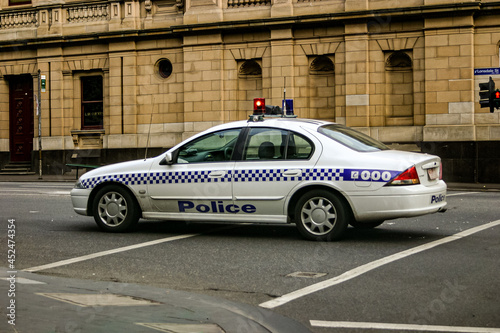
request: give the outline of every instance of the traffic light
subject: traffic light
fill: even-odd
[[[255,98],[254,101],[254,114],[265,114],[265,99],[263,98]]]
[[[497,109],[499,109],[500,107],[500,90],[497,89],[493,94],[493,107]],[[492,112],[494,111],[489,110]]]
[[[480,104],[481,108],[485,108],[488,107],[490,108],[490,112],[493,113],[495,107],[494,103],[495,91],[495,82],[491,79],[493,78],[489,77],[489,81],[484,83],[479,83],[479,87],[480,89],[479,93],[480,99]]]

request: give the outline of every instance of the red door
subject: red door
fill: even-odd
[[[20,162],[31,161],[31,153],[33,149],[34,124],[33,107],[33,80],[31,75],[10,76],[10,94],[9,98],[10,120],[10,153],[12,162]]]

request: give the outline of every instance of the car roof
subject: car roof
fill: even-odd
[[[333,124],[333,122],[311,119],[302,118],[280,117],[262,117],[264,118],[256,121],[238,121],[222,124],[218,126],[212,128],[209,130],[219,129],[250,126],[251,127],[271,127],[290,128],[290,129],[298,127],[308,127],[315,130],[320,126],[328,124]]]

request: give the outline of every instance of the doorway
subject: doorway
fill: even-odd
[[[31,75],[19,75],[9,77],[9,128],[10,156],[11,162],[30,162],[33,148],[34,127],[33,102],[33,79]]]

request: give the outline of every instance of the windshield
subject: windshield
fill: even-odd
[[[330,124],[320,127],[318,130],[319,132],[336,141],[354,150],[361,152],[370,152],[384,150],[389,150],[389,148],[385,145],[379,141],[372,138],[362,133],[355,130],[342,125],[336,124]]]

